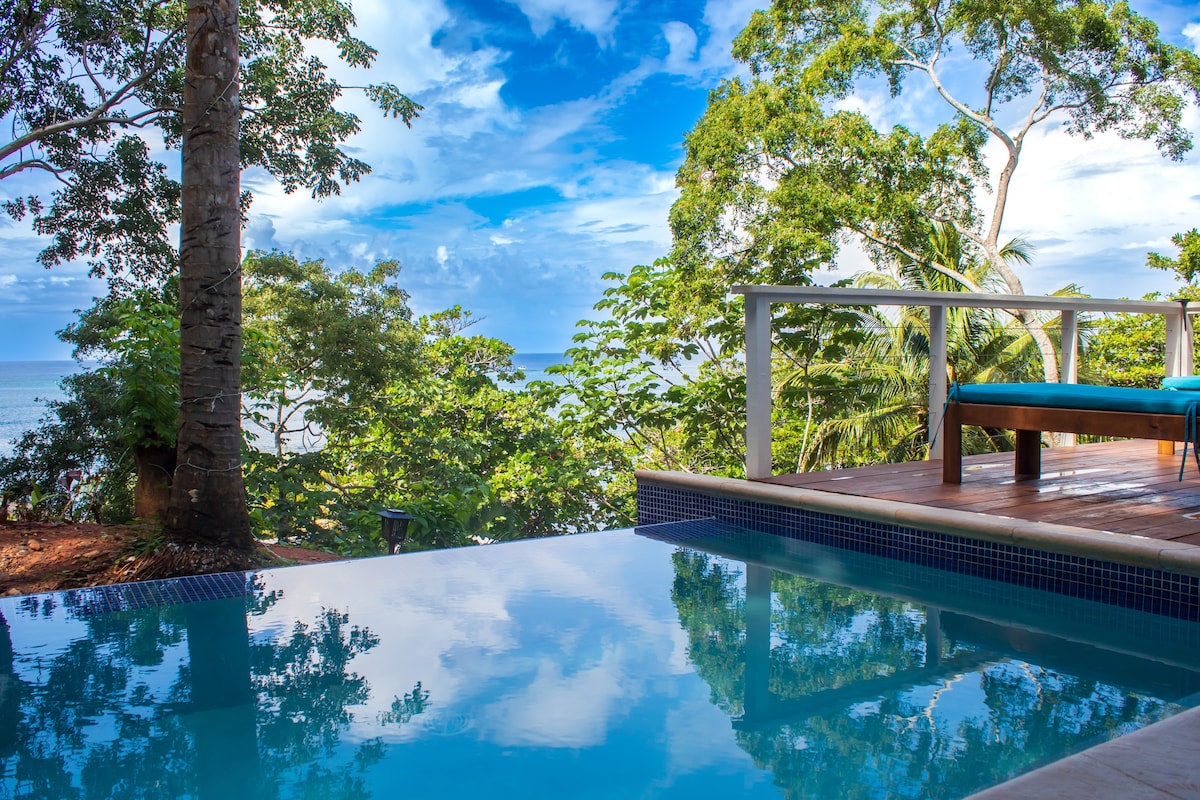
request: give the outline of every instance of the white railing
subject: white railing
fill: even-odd
[[[746,431],[746,472],[749,479],[768,477],[771,473],[771,415],[772,393],[771,370],[771,303],[790,303],[845,306],[923,306],[929,309],[930,339],[928,428],[935,435],[930,445],[929,459],[942,458],[941,423],[947,392],[947,355],[946,312],[947,308],[979,308],[1046,311],[1061,314],[1061,359],[1059,367],[1060,381],[1073,384],[1077,379],[1078,332],[1077,316],[1081,313],[1108,314],[1112,313],[1163,314],[1166,324],[1166,375],[1192,375],[1192,329],[1187,301],[1141,301],[1038,296],[821,287],[744,285],[733,287],[733,293],[745,296],[747,408]]]

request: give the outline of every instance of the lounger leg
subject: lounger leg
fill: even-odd
[[[1173,441],[1168,441],[1158,440],[1158,447],[1157,451],[1159,455],[1174,455],[1176,451],[1176,443]]]
[[[961,484],[962,445],[961,440],[961,422],[957,404],[951,403],[947,405],[942,424],[943,450],[943,483]]]
[[[1041,431],[1017,430],[1016,435],[1015,473],[1016,479],[1035,479],[1040,477]]]

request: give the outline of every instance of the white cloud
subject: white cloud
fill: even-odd
[[[265,616],[253,618],[255,640],[289,636],[292,619],[307,620],[322,607],[346,607],[353,623],[380,636],[378,646],[354,659],[354,671],[368,679],[373,691],[367,707],[355,709],[356,736],[367,738],[382,732],[390,738],[420,735],[420,727],[377,729],[375,719],[418,679],[431,694],[436,711],[450,714],[469,709],[479,736],[495,743],[579,747],[603,742],[607,731],[643,693],[648,669],[660,675],[686,675],[692,671],[686,656],[687,640],[666,592],[649,598],[632,586],[667,585],[673,574],[668,552],[661,545],[624,534],[586,534],[553,540],[550,547],[516,543],[488,547],[486,551],[433,552],[406,556],[399,565],[394,559],[362,560],[351,570],[278,570],[265,575],[270,590],[281,590],[282,597]],[[399,568],[404,577],[404,592],[365,597],[356,588],[395,578]],[[539,610],[565,604],[583,614],[542,625]],[[627,548],[611,548],[611,535],[621,535],[642,556],[626,561]],[[629,645],[615,647],[606,626],[619,624]],[[697,691],[688,702],[708,709],[707,692]],[[535,652],[525,645],[537,641]]]
[[[592,96],[523,110],[503,103],[505,53],[485,49],[454,57],[441,52],[415,52],[411,57],[440,64],[439,76],[415,98],[427,107],[411,131],[360,108],[364,130],[351,142],[375,168],[373,174],[341,196],[316,203],[302,193],[286,195],[264,176],[247,176],[256,196],[251,218],[267,221],[252,224],[247,240],[347,265],[347,256],[365,262],[394,257],[405,267],[400,282],[412,295],[413,309],[423,313],[459,303],[487,317],[493,333],[518,345],[540,350],[569,341],[576,320],[588,315],[600,292],[599,274],[653,261],[670,247],[666,216],[675,195],[673,172],[605,159],[594,150],[613,135],[604,118],[662,64],[648,58]],[[466,200],[539,188],[553,187],[564,199],[524,210],[517,208],[497,225],[467,208]],[[682,23],[670,23],[663,29],[673,53],[665,59],[680,66],[695,50],[695,32]],[[532,321],[517,310],[527,293],[546,297],[553,311]],[[431,42],[435,32],[415,28],[398,37]],[[557,291],[548,294],[545,284],[557,285]],[[445,243],[454,241],[452,259]]]
[[[1035,245],[1033,264],[1016,266],[1026,294],[1047,294],[1074,283],[1094,297],[1138,297],[1151,292],[1169,292],[1175,284],[1169,274],[1145,267],[1145,254],[1151,250],[1174,255],[1171,235],[1194,227],[1200,215],[1200,165],[1194,157],[1179,163],[1164,159],[1150,143],[1123,140],[1114,134],[1100,134],[1089,140],[1067,134],[1062,128],[1051,125],[1033,129],[1028,136],[1007,198],[1001,242],[1020,237]],[[871,267],[860,247],[850,243],[842,249],[835,272],[821,275],[824,283]],[[986,159],[997,176],[1007,154],[997,142],[988,146]],[[993,195],[980,193],[979,207],[990,212]],[[1193,109],[1187,124],[1194,130],[1198,121]]]
[[[518,6],[528,19],[534,34],[540,37],[549,32],[556,21],[562,21],[574,27],[590,33],[605,43],[616,24],[618,8],[616,3],[611,0],[587,0],[583,2],[576,0],[515,0]]]
[[[392,0],[355,0],[354,11],[357,23],[356,34],[378,50],[378,55],[369,75],[372,81],[387,80],[397,84],[405,93],[418,93],[440,85],[462,65],[442,49],[433,45],[433,35],[452,23],[455,18],[442,0],[406,0],[401,14]],[[349,74],[361,78],[364,73],[341,66],[333,51],[318,51],[340,79]]]
[[[1194,51],[1200,52],[1200,23],[1193,22],[1188,24],[1183,28],[1182,32],[1191,45]]]
[[[1162,250],[1170,248],[1174,246],[1170,236],[1164,236],[1155,240],[1132,242],[1122,245],[1120,249],[1137,251],[1142,254],[1152,250]]]
[[[637,682],[631,676],[625,677],[627,659],[610,647],[599,660],[572,674],[564,675],[562,664],[546,661],[538,663],[535,676],[529,685],[490,707],[485,720],[490,738],[503,746],[579,748],[603,744],[617,709],[627,708],[631,700],[629,689]]]
[[[667,71],[675,73],[689,73],[697,52],[698,39],[694,30],[685,23],[677,21],[670,21],[663,26],[663,34],[667,41],[669,48],[664,67]]]
[[[770,4],[764,0],[706,0],[703,15],[703,22],[708,30],[707,40],[701,49],[699,61],[705,69],[721,74],[735,70],[735,63],[732,58],[731,45],[734,39],[748,24],[754,11],[765,8]],[[740,72],[744,72],[745,68],[736,68]]]
[[[1194,157],[1179,163],[1162,158],[1151,143],[1123,140],[1114,134],[1101,134],[1089,140],[1069,135],[1060,126],[1034,130],[1027,139],[1010,193],[1003,237],[1021,236],[1038,246],[1033,266],[1020,269],[1029,293],[1051,292],[1069,283],[1079,283],[1088,293],[1102,297],[1137,297],[1152,291],[1169,291],[1173,285],[1169,274],[1145,267],[1145,254],[1149,249],[1171,254],[1170,235],[1194,227],[1200,214],[1200,165]],[[1193,109],[1186,123],[1193,131],[1200,120]],[[993,149],[991,163],[996,164],[1003,155]]]
[[[473,111],[493,111],[505,108],[500,96],[500,90],[505,82],[498,80],[493,80],[475,85],[459,85],[447,96],[446,100]]]

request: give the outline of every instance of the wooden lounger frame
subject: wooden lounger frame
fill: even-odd
[[[961,484],[962,452],[962,425],[1015,430],[1016,435],[1015,476],[1018,480],[1039,478],[1041,465],[1041,432],[1047,431],[1159,440],[1158,453],[1173,454],[1175,442],[1186,441],[1185,415],[1179,414],[1106,411],[1065,408],[950,402],[946,407],[943,423],[943,483]]]

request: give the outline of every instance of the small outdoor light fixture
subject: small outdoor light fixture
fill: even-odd
[[[381,520],[381,533],[388,546],[388,552],[392,554],[397,553],[406,540],[408,528],[414,517],[401,509],[385,509],[379,513]]]

